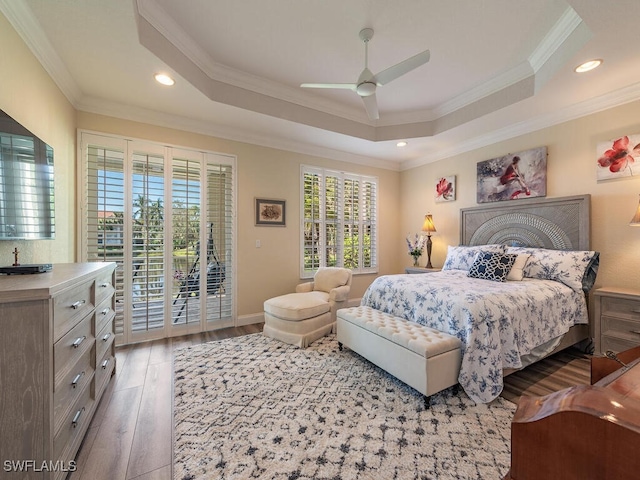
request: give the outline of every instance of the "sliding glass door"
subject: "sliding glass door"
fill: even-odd
[[[79,242],[82,260],[91,261],[113,261],[117,263],[116,301],[116,334],[120,344],[232,326],[235,318],[234,289],[234,158],[218,154],[180,149],[86,133],[82,133],[82,210]]]

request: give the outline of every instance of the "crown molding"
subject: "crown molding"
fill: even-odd
[[[582,23],[582,18],[577,14],[573,8],[569,6],[564,12],[548,33],[547,33],[538,46],[530,56],[528,60],[534,72],[537,73],[551,57],[554,53],[560,49],[563,44]]]
[[[76,107],[83,94],[45,34],[30,8],[24,0],[0,0],[0,11],[7,19],[45,70],[72,105]]]
[[[626,87],[570,106],[557,111],[544,114],[508,126],[458,143],[454,146],[440,149],[436,152],[423,156],[418,159],[403,161],[400,166],[401,171],[408,170],[449,158],[522,135],[536,131],[622,105],[635,101],[640,100],[640,82]]]
[[[77,109],[81,111],[177,130],[238,142],[313,156],[388,170],[400,171],[400,162],[354,154],[338,150],[280,138],[268,135],[249,133],[240,129],[172,114],[167,114],[142,108],[112,102],[96,98],[86,98]]]

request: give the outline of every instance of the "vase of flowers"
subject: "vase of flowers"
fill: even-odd
[[[419,267],[418,259],[422,255],[425,242],[424,237],[417,234],[416,233],[413,242],[410,238],[410,236],[407,236],[406,239],[408,250],[409,255],[413,257],[413,267]]]

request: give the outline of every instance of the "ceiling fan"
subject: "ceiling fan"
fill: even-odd
[[[348,89],[356,92],[362,98],[369,118],[372,120],[378,119],[379,115],[376,97],[376,87],[384,85],[428,62],[430,58],[430,51],[426,50],[407,59],[374,75],[368,68],[368,43],[373,36],[374,32],[372,28],[364,28],[359,33],[359,38],[365,43],[365,66],[356,83],[306,83],[300,84],[302,88]]]

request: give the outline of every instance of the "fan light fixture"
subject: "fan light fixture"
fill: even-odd
[[[161,73],[157,73],[154,78],[157,82],[164,85],[168,86],[172,86],[176,83],[175,82],[171,77],[166,74]]]
[[[379,119],[379,114],[376,96],[376,91],[377,87],[383,86],[428,62],[430,58],[430,51],[426,50],[413,56],[374,75],[368,67],[368,44],[374,33],[373,29],[369,28],[364,28],[359,33],[359,38],[363,41],[365,48],[365,57],[364,68],[355,83],[302,83],[300,88],[332,89],[346,89],[354,91],[360,96],[362,100],[369,119],[374,120]]]
[[[595,59],[583,63],[575,68],[574,71],[578,73],[584,73],[592,70],[596,68],[602,64],[604,60],[600,59]]]

